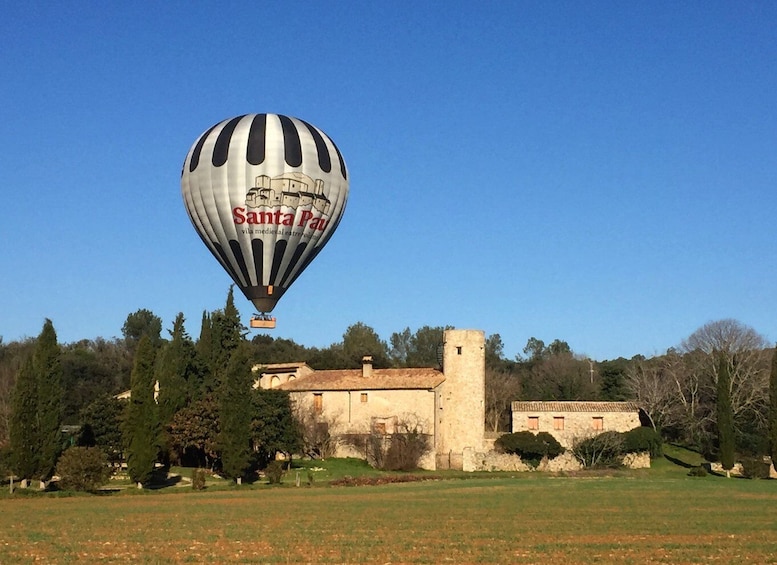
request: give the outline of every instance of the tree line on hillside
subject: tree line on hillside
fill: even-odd
[[[406,328],[384,340],[369,326],[359,321],[347,328],[340,341],[325,348],[306,347],[291,340],[262,334],[250,337],[242,324],[230,289],[224,309],[203,314],[197,340],[186,333],[184,315],[179,314],[163,338],[161,318],[143,308],[127,316],[121,338],[84,340],[57,345],[53,325],[47,321],[39,338],[0,344],[0,462],[14,461],[18,466],[22,445],[44,445],[46,431],[19,424],[25,413],[45,422],[41,411],[55,413],[58,430],[64,423],[81,431],[68,441],[97,446],[112,460],[126,458],[138,483],[147,482],[155,463],[183,463],[220,468],[225,475],[237,478],[268,461],[278,451],[290,453],[304,448],[303,430],[293,416],[286,394],[252,389],[252,365],[300,361],[316,369],[359,368],[363,355],[372,355],[374,367],[437,367],[444,327]],[[777,446],[777,371],[774,352],[761,334],[735,320],[720,320],[706,324],[661,356],[595,361],[574,353],[567,342],[557,339],[548,344],[532,336],[521,353],[508,359],[499,333],[486,337],[486,429],[496,432],[510,431],[512,400],[638,400],[651,425],[667,440],[680,443],[717,458],[732,452],[751,455],[767,454]],[[44,480],[53,469],[49,454],[47,464],[29,462],[22,474]],[[131,389],[130,402],[117,400],[115,395]]]

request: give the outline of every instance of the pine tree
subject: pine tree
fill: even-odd
[[[733,413],[730,388],[731,384],[731,374],[729,364],[725,355],[720,355],[718,380],[717,385],[717,421],[720,459],[723,469],[726,470],[727,477],[730,476],[730,470],[734,467],[735,459],[735,443]]]
[[[770,377],[770,384],[769,389],[770,393],[769,402],[769,411],[768,415],[769,423],[769,441],[770,453],[775,470],[777,470],[777,345],[772,357]]]
[[[251,388],[252,380],[250,358],[248,347],[244,345],[236,350],[232,356],[221,384],[219,412],[220,426],[220,437],[219,441],[224,475],[238,481],[244,476],[250,465],[251,415]]]
[[[38,339],[33,359],[37,384],[37,437],[38,463],[36,473],[38,479],[42,482],[47,481],[53,476],[62,445],[61,440],[62,372],[60,357],[61,353],[53,325],[50,320],[46,320],[42,331]]]
[[[154,397],[154,372],[155,350],[150,338],[145,335],[140,338],[135,355],[135,359],[131,377],[131,397],[123,432],[126,447],[128,471],[131,480],[141,486],[150,481],[159,449],[160,431],[157,406]]]
[[[12,399],[12,414],[10,426],[10,441],[12,453],[12,464],[15,472],[22,480],[29,480],[35,475],[38,467],[37,460],[37,435],[36,418],[38,401],[37,392],[37,385],[32,356],[30,356],[21,367],[18,373]]]

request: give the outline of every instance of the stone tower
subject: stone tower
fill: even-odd
[[[450,329],[444,332],[443,345],[443,372],[446,379],[439,389],[436,401],[436,468],[441,469],[463,469],[463,453],[465,448],[472,448],[479,451],[483,449],[485,426],[485,337],[483,331]]]

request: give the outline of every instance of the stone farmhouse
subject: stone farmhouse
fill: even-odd
[[[256,376],[253,388],[288,390],[298,416],[326,429],[333,438],[345,438],[375,433],[386,436],[409,427],[427,436],[432,451],[419,462],[424,469],[493,470],[522,470],[507,455],[493,453],[493,437],[485,439],[485,336],[482,330],[449,329],[444,331],[439,368],[414,368],[380,369],[373,367],[371,357],[364,357],[361,369],[315,370],[302,362],[258,365],[253,368]],[[550,432],[565,448],[571,448],[575,441],[607,431],[625,432],[642,425],[641,410],[636,402],[562,401],[513,401],[512,406],[512,431]],[[337,444],[335,457],[365,457],[365,451],[354,446],[353,442],[342,441]],[[569,461],[558,461],[558,470],[577,465],[569,456]],[[115,398],[129,399],[131,391],[126,391]],[[158,381],[154,393],[155,400],[160,390]]]
[[[634,402],[602,402],[572,401],[560,402],[514,401],[511,406],[512,410],[512,431],[548,432],[556,438],[563,447],[570,448],[574,441],[608,431],[626,432],[641,425],[639,405]]]
[[[382,369],[373,368],[371,357],[364,357],[362,369],[328,370],[316,371],[303,363],[275,364],[254,368],[259,374],[254,387],[273,388],[288,391],[297,410],[327,427],[330,435],[337,437],[372,433],[391,434],[400,426],[409,424],[428,436],[432,451],[420,464],[427,469],[464,469],[464,451],[482,451],[484,447],[485,427],[485,338],[483,330],[455,330],[444,331],[441,368],[416,368]],[[350,445],[341,442],[337,449],[337,456],[365,456]]]

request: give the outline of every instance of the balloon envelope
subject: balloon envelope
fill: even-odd
[[[344,211],[349,191],[347,168],[338,148],[323,131],[299,119],[273,114],[249,114],[222,121],[209,129],[198,138],[187,154],[182,171],[181,183],[183,199],[189,216],[200,237],[245,295],[260,312],[270,312],[287,289],[320,251],[335,231]]]

